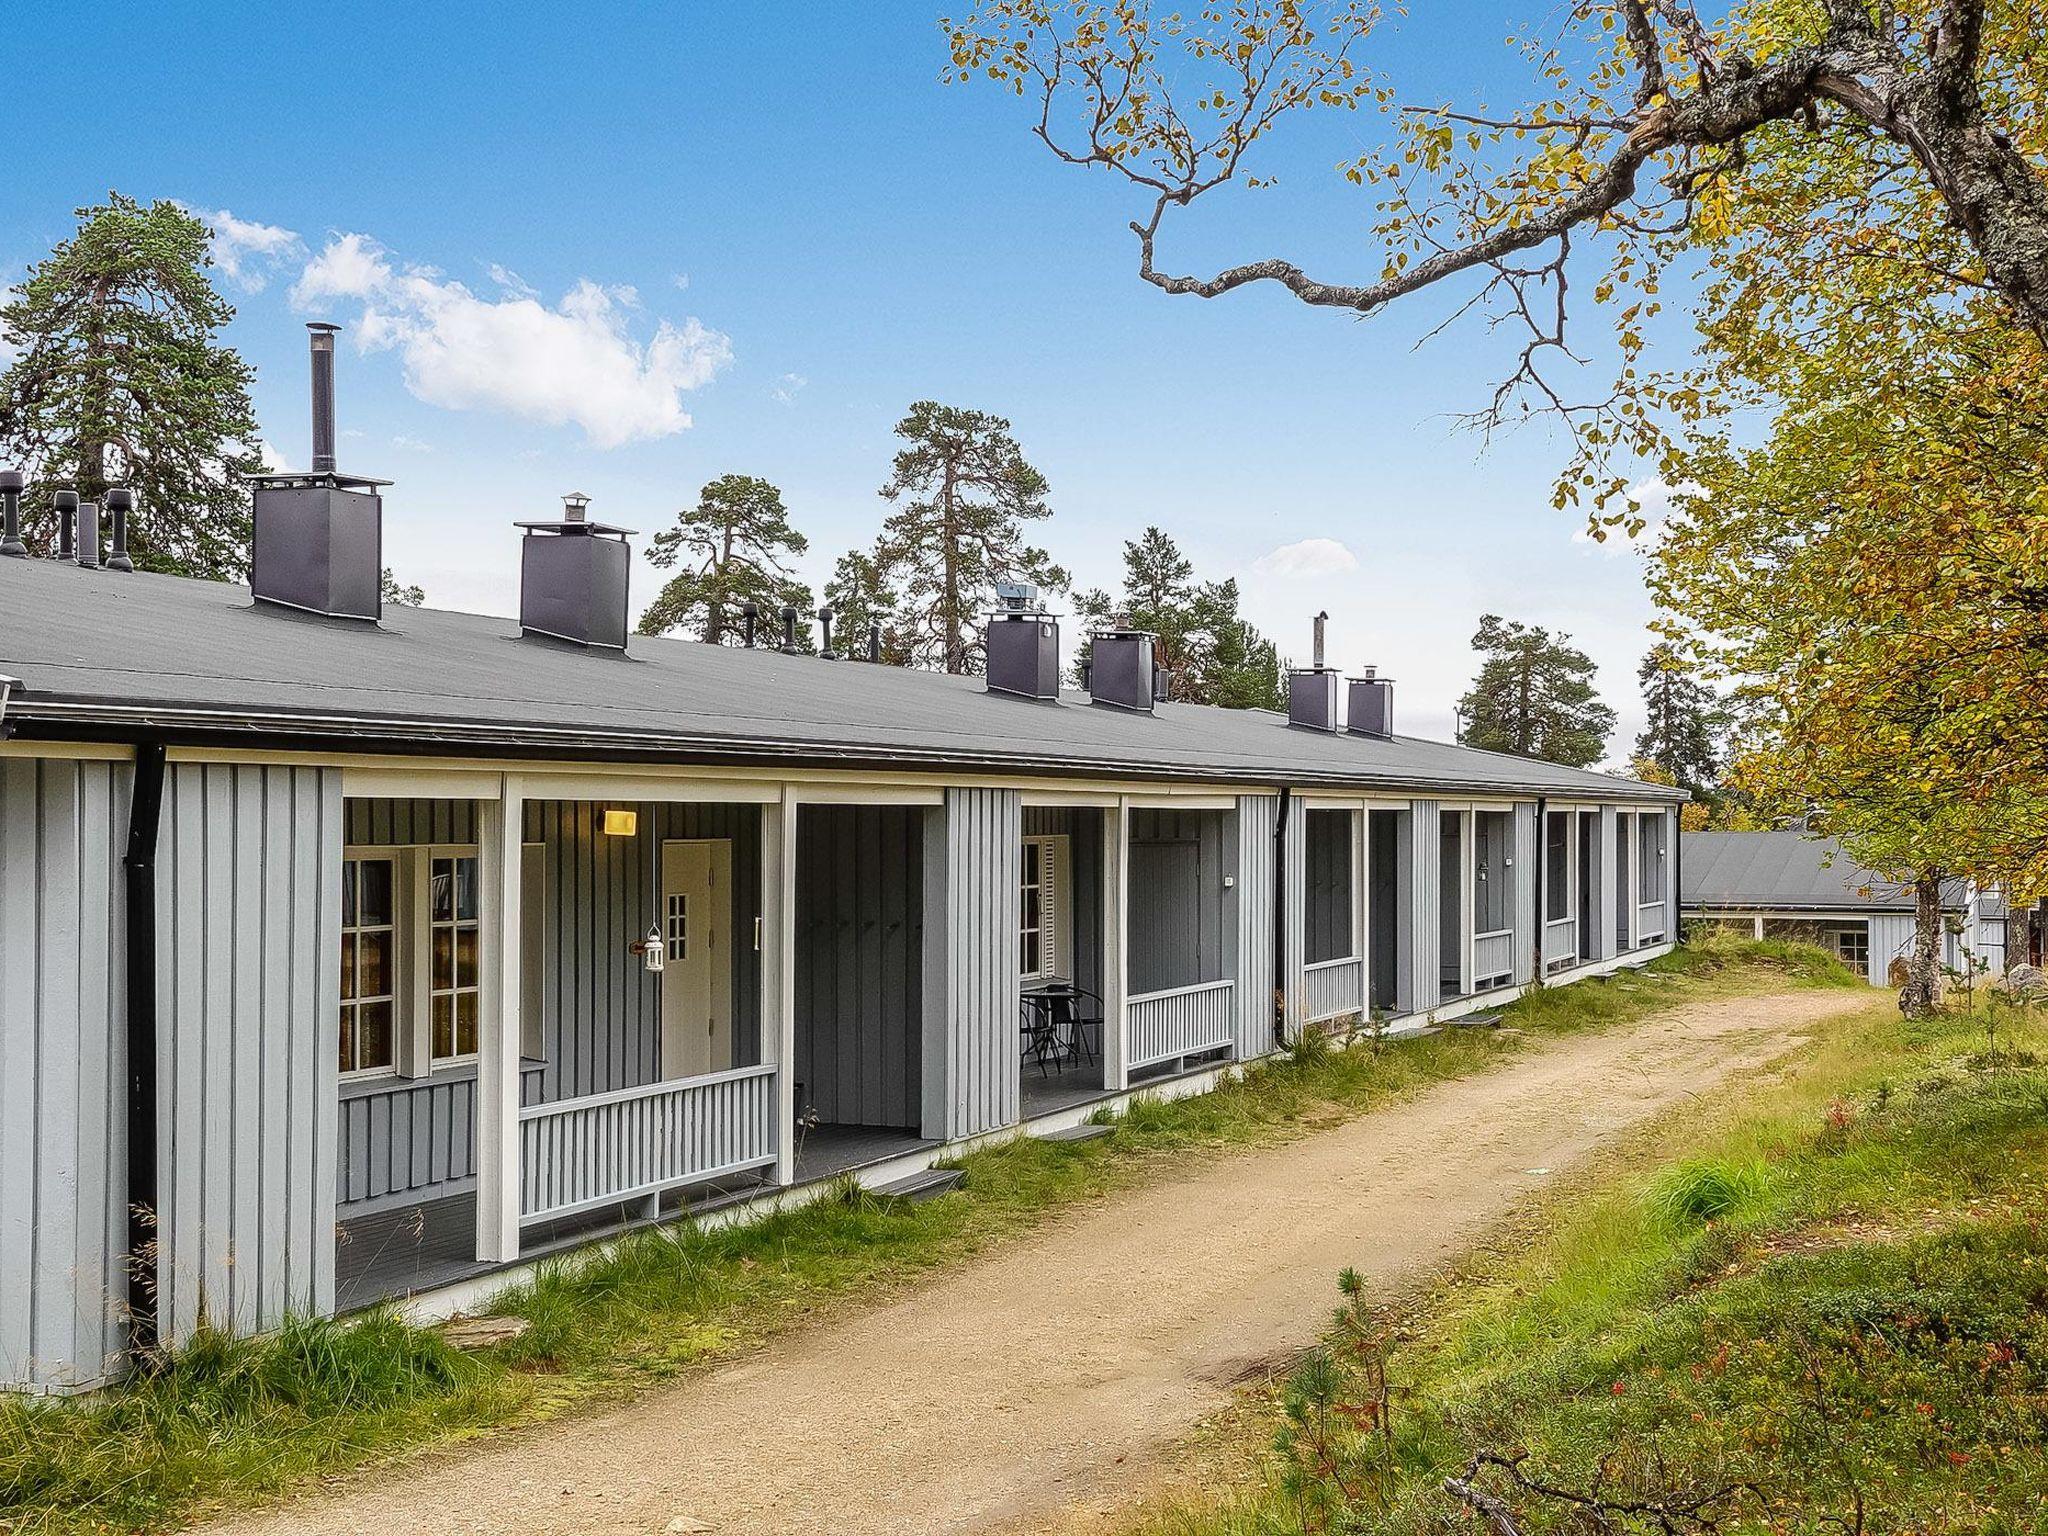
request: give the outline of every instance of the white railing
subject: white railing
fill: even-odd
[[[1511,977],[1514,967],[1514,932],[1511,928],[1475,934],[1473,941],[1472,983],[1475,988]]]
[[[644,1197],[673,1187],[772,1164],[776,1156],[775,1068],[758,1066],[527,1107],[521,1110],[522,1174],[521,1213],[528,1220],[565,1215],[609,1203]]]
[[[1129,1068],[1138,1068],[1228,1045],[1233,1041],[1234,981],[1225,980],[1131,996],[1126,1005]]]
[[[1364,1003],[1364,965],[1361,959],[1354,955],[1306,965],[1304,1002],[1308,1022],[1320,1022],[1362,1012]]]
[[[1639,945],[1646,945],[1663,941],[1666,934],[1666,904],[1661,901],[1638,904],[1637,941]]]
[[[1545,922],[1543,955],[1546,969],[1555,969],[1575,963],[1578,957],[1577,920],[1570,917]]]

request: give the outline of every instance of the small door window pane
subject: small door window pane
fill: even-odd
[[[363,927],[388,926],[392,920],[392,862],[387,859],[368,859],[361,862],[358,925]]]

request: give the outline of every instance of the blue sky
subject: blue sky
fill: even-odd
[[[1113,582],[1122,540],[1155,522],[1181,541],[1204,575],[1238,575],[1252,618],[1302,658],[1311,613],[1330,610],[1335,661],[1394,673],[1403,728],[1447,735],[1478,615],[1487,610],[1568,630],[1600,661],[1602,690],[1624,719],[1612,747],[1624,756],[1639,714],[1633,674],[1649,614],[1635,557],[1588,545],[1548,497],[1561,446],[1540,430],[1484,445],[1452,424],[1497,378],[1507,343],[1472,325],[1418,349],[1451,296],[1365,322],[1257,291],[1214,302],[1165,297],[1139,282],[1126,221],[1138,208],[1109,178],[1058,166],[1031,137],[1022,104],[987,88],[944,85],[935,5],[879,5],[512,8],[90,5],[15,10],[9,35],[9,152],[0,171],[0,275],[12,277],[70,230],[70,210],[106,192],[179,199],[238,233],[220,281],[239,309],[229,337],[254,364],[264,440],[291,466],[307,457],[303,322],[324,317],[349,327],[339,362],[343,468],[391,478],[385,530],[390,561],[441,605],[505,613],[516,601],[515,519],[548,514],[566,489],[591,492],[599,516],[652,533],[711,476],[735,470],[774,479],[813,545],[806,576],[874,536],[898,417],[924,396],[1003,413],[1054,489],[1042,541],[1087,584]],[[1363,146],[1372,122],[1328,114],[1274,140],[1262,168],[1282,185],[1199,208],[1164,237],[1161,259],[1187,270],[1276,253],[1343,278],[1376,273],[1366,201],[1331,169]],[[1506,100],[1519,84],[1503,7],[1453,0],[1375,42],[1375,57],[1414,97]]]

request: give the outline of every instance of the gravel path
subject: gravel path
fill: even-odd
[[[1563,1172],[1630,1125],[1779,1053],[1806,1024],[1868,1001],[1848,992],[1797,992],[1701,1002],[1620,1030],[1563,1038],[1390,1108],[1273,1148],[1198,1161],[1185,1176],[1098,1202],[893,1300],[786,1336],[737,1361],[612,1409],[502,1438],[482,1449],[344,1481],[340,1490],[215,1528],[239,1536],[340,1532],[398,1536],[657,1536],[664,1532],[931,1533],[1040,1530],[1129,1498],[1198,1418],[1224,1405],[1234,1382],[1311,1342],[1331,1307],[1335,1272],[1350,1264],[1381,1290],[1409,1285],[1482,1238],[1551,1172]]]

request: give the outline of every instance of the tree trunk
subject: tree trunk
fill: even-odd
[[[1940,989],[1940,955],[1943,917],[1941,907],[1942,878],[1939,871],[1924,871],[1915,880],[1915,925],[1905,984],[1900,993],[1899,1005],[1906,1018],[1928,1018],[1934,1012]]]
[[[941,612],[944,629],[945,672],[957,675],[965,672],[964,646],[961,634],[961,609],[957,560],[958,539],[955,486],[953,468],[949,463],[943,482],[941,496],[943,509],[942,548],[943,573],[942,578]]]

